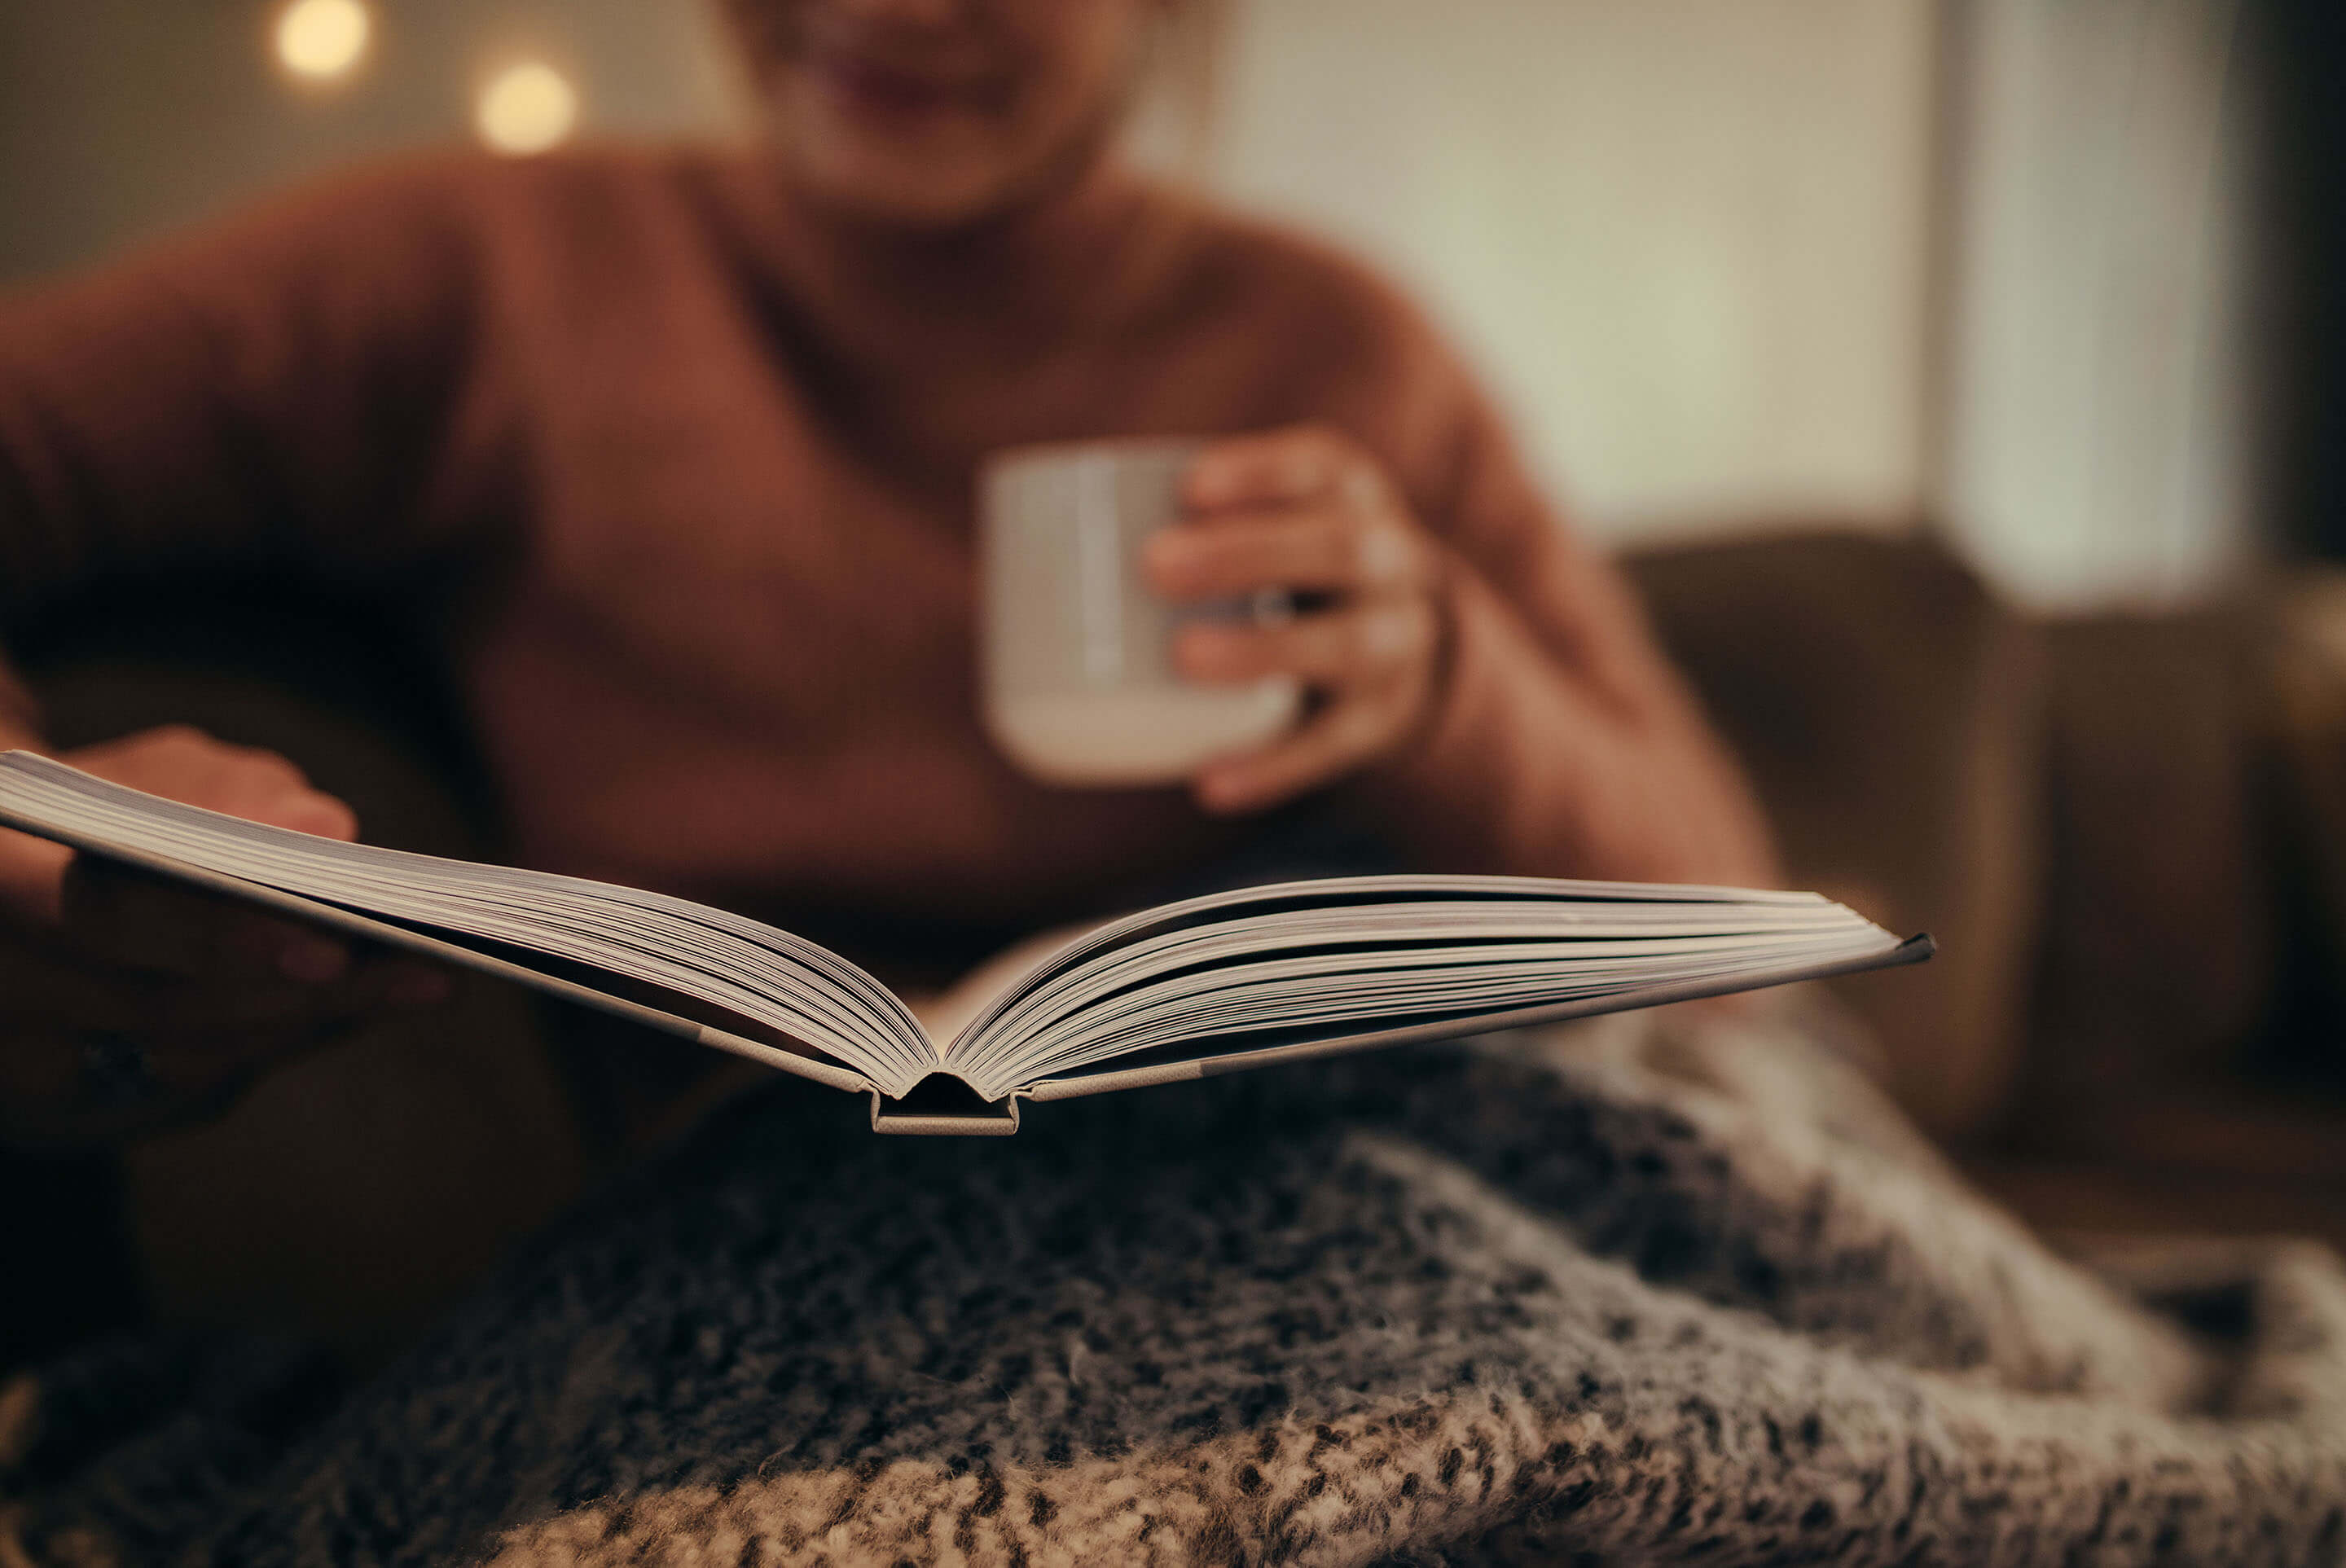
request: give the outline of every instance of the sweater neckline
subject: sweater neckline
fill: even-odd
[[[754,149],[729,158],[724,175],[750,226],[746,235],[756,268],[800,305],[844,359],[877,367],[957,351],[1017,357],[1042,347],[1110,335],[1163,295],[1193,228],[1191,204],[1109,155],[1047,195],[949,230],[924,230],[863,221],[831,210],[790,186],[770,154]]]

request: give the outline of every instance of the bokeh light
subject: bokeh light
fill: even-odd
[[[322,83],[346,76],[364,56],[373,28],[371,15],[361,0],[295,0],[280,15],[273,38],[279,61],[295,76]]]
[[[520,156],[546,151],[567,140],[577,122],[578,95],[561,73],[540,62],[530,62],[511,66],[495,76],[482,91],[475,110],[475,127],[484,143],[500,153]]]

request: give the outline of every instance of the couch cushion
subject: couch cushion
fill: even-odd
[[[2043,662],[2037,636],[1939,547],[1921,538],[1887,538],[1812,528],[1638,554],[1626,564],[1646,594],[1658,631],[1751,772],[1795,884],[1828,891],[1898,932],[1932,931],[1941,956],[1925,969],[1852,978],[1835,988],[1881,1037],[1892,1091],[1929,1129],[1944,1136],[1978,1133],[2001,1115],[2022,1058],[2040,891]]]

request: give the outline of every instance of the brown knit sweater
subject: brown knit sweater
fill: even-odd
[[[811,919],[821,909],[937,920],[1042,920],[1095,906],[1241,840],[1250,827],[1207,818],[1178,789],[1068,792],[1025,779],[988,747],[974,718],[971,477],[983,453],[1016,442],[1134,433],[1239,432],[1317,418],[1347,430],[1381,456],[1428,528],[1453,546],[1454,629],[1438,709],[1411,753],[1341,792],[1410,858],[1451,868],[1720,881],[1759,874],[1745,836],[1716,826],[1740,792],[1612,572],[1556,524],[1467,374],[1421,319],[1356,267],[1296,239],[1209,212],[1109,168],[1049,205],[970,233],[916,241],[849,230],[803,213],[753,154],[594,152],[519,163],[438,157],[341,179],[104,271],[0,302],[0,616],[115,567],[190,560],[294,568],[383,591],[446,646],[531,863]],[[1609,727],[1659,737],[1634,769],[1609,764],[1592,737]]]

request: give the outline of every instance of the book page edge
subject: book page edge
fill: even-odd
[[[1598,997],[1313,1042],[1071,1078],[1040,1080],[1013,1092],[1012,1100],[1022,1095],[1038,1104],[1215,1076],[1262,1067],[1402,1045],[1440,1041],[1833,977],[1926,962],[1936,953],[1935,941],[1923,932],[1881,952],[1770,974],[1756,981],[1746,975],[1729,982],[1657,987]]]
[[[336,905],[87,835],[63,830],[0,808],[0,825],[68,846],[75,850],[416,954],[505,980],[849,1093],[875,1088],[864,1075],[554,976],[462,945],[363,915]]]

